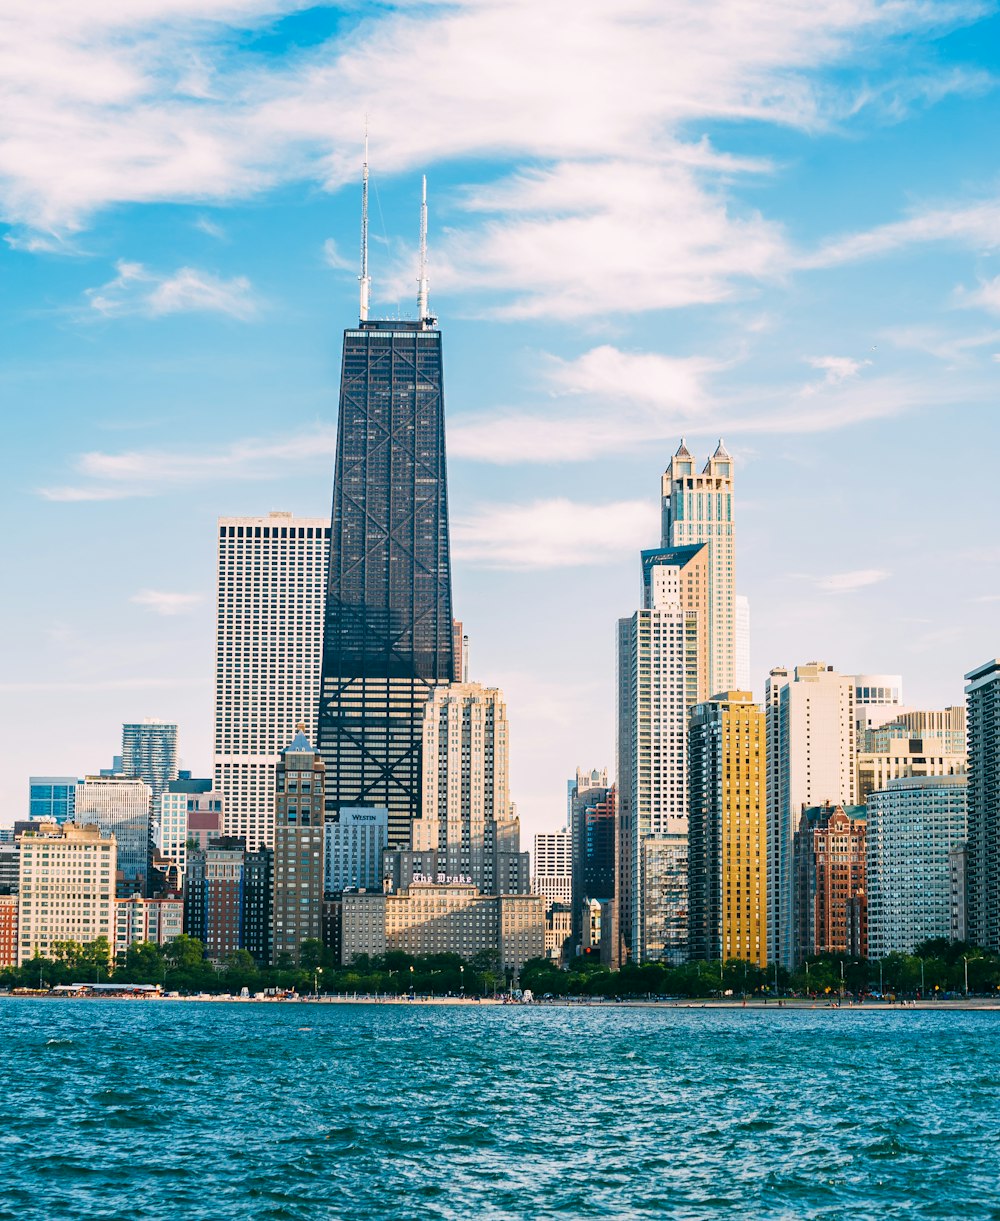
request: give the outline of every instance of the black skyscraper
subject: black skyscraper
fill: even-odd
[[[361,321],[344,339],[319,724],[318,747],[327,767],[327,810],[360,803],[388,807],[390,846],[408,846],[410,822],[420,816],[422,715],[431,686],[454,679],[441,335],[431,317],[416,321]]]

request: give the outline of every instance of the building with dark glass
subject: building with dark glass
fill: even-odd
[[[326,810],[334,814],[347,807],[374,806],[388,809],[388,845],[397,848],[410,847],[410,823],[421,814],[421,739],[424,708],[433,687],[456,679],[450,570],[441,335],[433,319],[423,314],[419,321],[362,321],[344,337],[317,747],[327,767]]]
[[[966,673],[968,752],[968,791],[967,895],[966,904],[967,939],[973,944],[996,953],[1000,951],[1000,659],[994,658]]]

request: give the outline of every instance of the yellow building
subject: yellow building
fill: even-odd
[[[744,959],[763,967],[766,961],[766,909],[765,718],[749,691],[727,691],[694,707],[689,732],[689,826],[690,954],[693,959],[715,960]]]

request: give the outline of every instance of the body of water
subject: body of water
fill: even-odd
[[[0,1218],[160,1219],[165,1218],[766,1218],[859,1221],[866,1218],[1000,1218],[1000,1013],[486,1007],[19,1000],[1,999]]]

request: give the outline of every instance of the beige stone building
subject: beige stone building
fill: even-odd
[[[545,925],[543,901],[539,895],[483,895],[472,882],[415,880],[403,891],[390,894],[360,891],[343,893],[341,915],[341,959],[348,965],[359,955],[380,956],[393,949],[416,956],[452,952],[468,960],[484,950],[496,951],[505,970],[518,970],[527,959],[543,956],[545,949]]]
[[[35,830],[20,835],[18,902],[18,964],[24,963],[34,956],[49,957],[55,942],[70,941],[86,944],[104,936],[113,947],[115,935],[115,876],[117,865],[116,841],[113,835],[104,837],[96,825],[80,826],[73,822],[59,824],[42,822]]]

